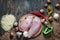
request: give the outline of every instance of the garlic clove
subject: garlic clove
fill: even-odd
[[[44,6],[45,7],[49,6],[48,5],[47,2]]]
[[[45,19],[42,19],[41,22],[44,23],[45,21]]]
[[[55,6],[56,8],[60,8],[58,7],[60,6],[58,2]]]
[[[46,22],[45,20],[44,24],[48,24],[47,20]]]
[[[43,13],[44,11],[44,9],[41,9],[40,12]]]
[[[14,36],[14,32],[12,30],[10,33],[10,38],[11,40]]]
[[[14,26],[17,26],[19,24],[16,22],[15,21]]]
[[[53,21],[53,17],[51,15],[48,19],[49,21]]]
[[[47,0],[47,3],[50,4],[51,2],[51,0]]]
[[[53,14],[54,19],[58,20],[59,16],[59,14],[58,13],[54,13],[54,16]]]
[[[15,31],[18,31],[20,29],[17,27],[16,26]]]
[[[12,33],[11,31],[10,34],[13,38],[14,34],[13,31]]]
[[[18,32],[16,34],[18,37],[19,39],[22,34],[22,32]]]
[[[26,31],[24,31],[23,34],[24,37],[28,37],[28,32]]]

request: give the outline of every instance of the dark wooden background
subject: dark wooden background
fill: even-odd
[[[46,12],[46,8],[44,8],[44,4],[48,1],[44,0],[0,0],[0,21],[1,19],[1,17],[6,14],[12,14],[16,16],[17,20],[18,21],[20,17],[33,11],[39,11],[40,9],[44,9],[45,11],[45,13],[43,14],[47,15]],[[37,37],[33,39],[25,39],[26,40],[60,40],[60,21],[58,22],[53,21],[52,25],[54,28],[53,33],[49,36],[45,36],[41,33],[42,34]],[[9,37],[9,33],[4,31],[1,27],[1,22],[0,23],[0,39],[3,40],[17,40],[15,36],[13,39],[11,39]],[[60,4],[60,0],[51,0],[51,4],[53,7],[53,12],[55,12],[60,11],[55,9],[55,4],[58,3]],[[20,40],[24,40],[23,38]],[[56,35],[55,36],[55,34],[56,34]]]

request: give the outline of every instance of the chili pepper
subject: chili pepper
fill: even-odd
[[[40,16],[42,19],[45,19],[45,16],[40,12],[32,12],[32,14]]]

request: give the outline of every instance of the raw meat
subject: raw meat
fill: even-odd
[[[20,29],[23,31],[28,31],[28,29],[29,29],[33,19],[33,16],[27,16],[27,18],[19,24]]]
[[[28,32],[28,37],[30,38],[31,37],[39,31],[41,25],[41,21],[40,18],[36,17],[33,19],[33,22],[29,31]]]
[[[41,27],[40,28],[41,24],[41,21],[39,17],[32,15],[26,15],[22,17],[20,22],[19,23],[19,27],[20,31],[23,31],[23,34],[26,30],[28,34],[25,34],[29,36],[26,37],[30,38],[37,33],[39,32],[37,31],[39,31]],[[25,36],[26,35],[24,35],[24,36]]]

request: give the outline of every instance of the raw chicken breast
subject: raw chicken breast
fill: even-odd
[[[29,31],[28,32],[28,38],[30,38],[31,37],[39,31],[41,25],[41,21],[40,18],[36,17],[33,19],[33,22]]]
[[[20,26],[19,26],[22,31],[28,31],[28,29],[29,29],[33,19],[33,16],[27,16],[25,20],[20,23]]]

